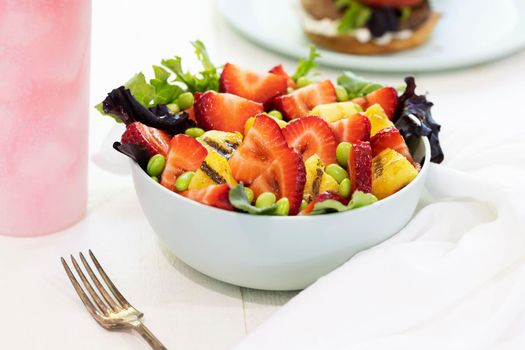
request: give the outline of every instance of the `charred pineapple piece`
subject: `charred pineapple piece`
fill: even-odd
[[[190,190],[197,189],[201,189],[211,185],[223,184],[226,183],[232,187],[237,184],[236,180],[233,178],[230,167],[226,158],[225,158],[217,152],[211,149],[191,180],[188,189]]]
[[[210,151],[214,151],[226,159],[229,159],[242,142],[243,138],[242,134],[236,132],[234,133],[215,130],[211,130],[206,132],[196,139],[202,144]]]
[[[330,191],[338,192],[339,186],[336,180],[324,171],[325,167],[320,158],[317,154],[314,154],[305,161],[306,175],[306,180],[303,197],[307,202],[309,202],[323,192]]]
[[[334,122],[341,119],[347,118],[359,112],[362,112],[362,108],[358,105],[350,101],[345,102],[341,102],[318,105],[308,114],[321,117],[323,119],[328,122]]]
[[[382,199],[391,195],[407,185],[417,176],[418,172],[406,157],[395,151],[389,148],[387,148],[372,159],[372,192],[378,199]]]
[[[387,127],[394,126],[394,125],[390,120],[383,109],[379,104],[374,104],[366,110],[365,114],[369,119],[371,123],[371,137],[381,130]]]

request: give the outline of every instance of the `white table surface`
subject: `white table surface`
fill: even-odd
[[[163,248],[146,221],[133,190],[130,177],[115,175],[104,171],[91,163],[89,173],[89,204],[86,219],[62,232],[39,238],[21,238],[0,237],[0,349],[147,349],[146,344],[136,336],[105,331],[92,320],[75,294],[60,265],[59,257],[92,248],[125,296],[146,315],[145,322],[170,349],[229,349],[296,293],[290,292],[265,292],[236,287],[209,278],[187,266]],[[239,37],[218,15],[212,0],[180,1],[176,0],[156,1],[93,0],[92,105],[101,100],[106,93],[139,70],[148,70],[163,57],[180,53],[190,64],[194,57],[188,41],[198,38],[205,42],[215,62],[221,63],[227,60],[244,66],[264,70],[280,62],[292,70],[296,63],[265,51]],[[442,141],[444,148],[458,149],[469,147],[468,139],[477,137],[478,130],[489,128],[498,134],[513,126],[505,123],[505,114],[522,112],[525,95],[525,52],[499,62],[462,71],[416,76],[422,90],[430,91],[430,99],[435,103],[434,116],[443,124]],[[90,135],[90,153],[95,153],[114,123],[92,111],[91,116]],[[461,133],[446,128],[448,118],[461,118],[469,128]],[[402,76],[381,76],[365,74],[369,77],[396,84],[402,80]],[[337,71],[322,69],[330,77],[336,77]]]

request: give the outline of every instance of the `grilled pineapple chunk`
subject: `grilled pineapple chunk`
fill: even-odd
[[[226,159],[229,159],[242,142],[243,138],[242,134],[236,132],[234,133],[215,130],[211,130],[206,132],[196,139],[202,144],[210,151],[214,151]]]
[[[321,117],[323,119],[328,122],[332,122],[349,117],[359,112],[362,112],[362,108],[358,105],[350,101],[342,102],[326,104],[319,105],[315,107],[309,114]]]
[[[324,169],[325,167],[318,155],[314,154],[305,161],[306,175],[306,180],[303,197],[307,202],[309,202],[322,192],[329,191],[338,192],[339,186],[336,180],[329,175],[325,173]]]
[[[200,167],[195,173],[191,180],[188,188],[189,190],[196,189],[201,189],[211,185],[222,184],[226,183],[232,187],[236,185],[237,183],[233,177],[227,159],[214,150],[209,150],[208,154],[202,163]]]
[[[391,126],[395,126],[390,120],[384,111],[382,107],[378,104],[374,104],[366,110],[365,114],[369,119],[371,123],[371,137],[381,130],[385,128]]]
[[[244,129],[244,135],[246,135],[253,125],[255,120],[255,117],[251,117],[246,121]],[[286,121],[275,118],[269,115],[267,115],[275,121],[276,121],[279,126],[281,129],[287,126],[288,124]]]
[[[372,161],[372,192],[378,199],[382,199],[391,195],[407,185],[417,176],[418,172],[410,162],[401,154],[389,148],[387,148],[374,157]]]

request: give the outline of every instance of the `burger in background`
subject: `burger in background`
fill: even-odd
[[[301,0],[301,16],[303,28],[307,36],[318,45],[332,50],[346,53],[368,55],[381,54],[409,49],[420,45],[427,40],[438,21],[440,16],[432,10],[428,0]]]

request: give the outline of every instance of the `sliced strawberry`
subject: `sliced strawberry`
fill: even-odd
[[[384,87],[369,93],[366,97],[367,104],[370,106],[377,103],[381,106],[391,121],[393,119],[398,103],[398,99],[397,92],[394,88],[390,87]]]
[[[259,176],[254,180],[250,187],[257,197],[264,192],[273,192],[278,199],[284,197],[288,198],[290,207],[289,212],[290,215],[295,215],[298,213],[302,200],[303,191],[306,180],[306,173],[303,161],[301,156],[293,150],[289,148],[285,148],[273,161],[267,169]]]
[[[265,104],[275,97],[286,93],[287,89],[287,80],[284,76],[271,73],[261,74],[248,70],[239,67],[228,62],[224,67],[220,79],[220,91],[236,95],[258,102]]]
[[[264,114],[259,114],[255,119],[253,125],[246,135],[242,144],[228,161],[235,180],[241,181],[250,186],[256,195],[268,191],[273,192],[278,198],[287,197],[290,203],[290,214],[295,215],[300,207],[306,176],[304,165],[301,156],[288,146],[279,126],[272,118]]]
[[[137,144],[146,146],[151,156],[158,154],[165,156],[168,152],[171,135],[164,131],[151,127],[149,127],[139,122],[133,122],[132,124],[128,125],[121,138],[121,144]]]
[[[368,117],[361,113],[357,113],[349,117],[338,120],[329,124],[335,136],[337,144],[344,141],[352,143],[356,143],[362,141],[368,141],[370,138],[371,123]]]
[[[311,84],[286,95],[280,96],[274,99],[275,108],[279,109],[288,120],[306,116],[316,105],[332,103],[337,101],[335,89],[331,81],[327,80],[312,84]]]
[[[205,147],[194,138],[184,134],[178,134],[171,139],[167,156],[165,168],[161,176],[161,184],[165,187],[173,191],[175,190],[176,178],[185,171],[194,171],[198,169],[208,153]]]
[[[361,191],[366,193],[370,193],[372,189],[372,150],[369,142],[365,141],[354,143],[349,154],[348,161],[348,167],[351,183],[351,194],[355,191]]]
[[[286,139],[288,146],[293,148],[297,152],[302,155],[304,160],[308,159],[312,154],[317,154],[323,163],[327,165],[336,162],[336,150],[337,144],[333,133],[327,122],[321,118],[314,116],[308,116],[295,120],[282,129],[283,134]]]
[[[211,185],[202,189],[186,190],[180,194],[188,198],[206,205],[211,206],[222,209],[233,211],[234,207],[230,204],[229,199],[229,192],[230,188],[228,184],[222,184],[218,185]]]
[[[363,97],[356,97],[358,98],[354,98],[350,101],[352,102],[359,105],[363,110],[366,110],[368,108],[368,104],[366,99]]]
[[[243,132],[246,120],[264,111],[262,104],[228,93],[217,93],[213,91],[207,91],[199,96],[194,103],[195,115],[198,125],[207,130],[216,130],[232,132]]]
[[[343,197],[338,193],[330,191],[327,191],[320,194],[309,203],[299,214],[300,215],[307,215],[311,213],[314,209],[316,203],[322,202],[326,200],[336,200],[340,202],[345,205],[347,205],[349,201],[349,200]]]
[[[378,132],[372,137],[370,141],[372,149],[372,154],[374,157],[378,154],[385,149],[390,148],[394,150],[404,156],[413,164],[413,159],[411,155],[407,145],[404,139],[398,130],[398,129],[393,126],[382,129]]]
[[[269,70],[269,73],[271,73],[286,77],[287,81],[287,87],[293,89],[297,88],[296,87],[296,84],[294,80],[290,77],[281,64],[278,65]]]
[[[279,126],[273,119],[265,114],[258,114],[255,119],[253,125],[249,130],[245,137],[243,142],[230,159],[229,163],[233,176],[237,181],[241,181],[248,185],[250,184],[269,167],[279,153],[288,148],[288,146]]]

